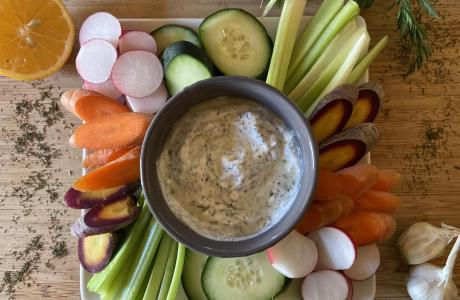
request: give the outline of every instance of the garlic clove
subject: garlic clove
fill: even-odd
[[[456,286],[451,277],[445,280],[443,273],[443,269],[431,264],[426,263],[424,264],[418,265],[411,268],[409,278],[407,282],[407,289],[410,297],[414,300],[453,300],[457,299],[458,291]]]

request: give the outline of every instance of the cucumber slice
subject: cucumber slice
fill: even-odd
[[[182,276],[182,283],[185,291],[187,295],[190,300],[207,300],[206,296],[203,291],[201,283],[201,278],[202,272],[206,263],[208,256],[195,252],[191,250],[187,249],[186,254]]]
[[[276,296],[283,288],[285,281],[285,277],[274,269],[270,264],[266,254],[262,252],[250,256],[238,258],[224,258],[210,257],[207,261],[201,277],[203,290],[208,299],[213,300],[234,300],[238,299],[253,300],[269,300]]]
[[[157,53],[160,54],[170,45],[178,41],[189,41],[201,49],[201,43],[199,39],[198,34],[191,28],[186,26],[178,25],[170,24],[172,25],[165,25],[157,29],[151,33],[157,45]]]
[[[180,284],[175,300],[189,300],[189,299],[186,293],[185,292],[185,291],[182,284]],[[200,285],[201,287],[201,284]]]
[[[162,61],[165,72],[166,84],[169,93],[173,96],[188,86],[198,81],[212,77],[214,73],[214,67],[211,61],[204,51],[188,41],[179,41],[167,47],[163,52]]]
[[[302,300],[301,290],[301,286],[303,279],[304,278],[299,278],[297,279],[291,279],[288,284],[285,290],[275,297],[274,300]]]
[[[264,76],[268,69],[271,57],[273,43],[264,27],[254,16],[243,10],[231,8],[218,11],[204,19],[199,28],[199,34],[204,48],[214,63],[221,72],[226,75],[235,75],[244,76],[252,78],[260,78]]]

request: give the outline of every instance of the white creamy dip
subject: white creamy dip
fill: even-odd
[[[292,131],[288,129],[283,121],[266,107],[248,100],[232,97],[223,97],[207,101],[192,108],[177,121],[170,132],[157,163],[161,188],[168,205],[178,218],[196,232],[216,240],[233,240],[252,235],[269,227],[280,220],[291,206],[299,189],[301,174],[301,156]]]

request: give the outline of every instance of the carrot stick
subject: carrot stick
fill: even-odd
[[[389,169],[380,169],[378,173],[378,181],[373,185],[372,189],[377,190],[386,191],[390,191],[400,183],[401,176],[400,173],[395,170]]]
[[[359,164],[343,169],[336,173],[339,175],[342,185],[342,193],[354,199],[358,197],[363,193],[368,190],[377,182],[378,178],[378,169],[374,165],[364,164]]]
[[[83,192],[86,192],[115,187],[136,181],[140,178],[140,147],[136,147],[117,159],[103,166],[92,171],[81,177],[73,184],[73,188]]]
[[[355,206],[356,210],[375,211],[392,214],[400,207],[400,198],[397,196],[391,193],[383,191],[369,190],[356,199],[355,200]]]
[[[342,207],[340,201],[335,199],[336,200],[314,202],[306,212],[301,220],[297,225],[296,230],[304,234],[315,230],[325,226],[332,223],[340,217],[342,213]]]
[[[315,193],[314,199],[320,201],[326,201],[335,199],[341,192],[342,187],[340,179],[338,175],[333,172],[324,169],[320,169],[318,175],[318,181]]]
[[[86,156],[82,163],[82,167],[88,169],[93,168],[97,168],[102,166],[122,156],[134,148],[125,148],[123,149],[105,149],[97,150],[91,153]]]
[[[82,120],[87,121],[94,119],[101,116],[117,113],[128,112],[131,110],[126,106],[121,104],[116,100],[100,94],[96,92],[90,91],[83,89],[73,89],[75,90],[70,90],[64,93],[61,98],[61,102],[66,109],[73,113]]]
[[[81,148],[85,148],[91,150],[110,149],[127,148],[141,145],[145,134],[152,118],[151,115],[130,112],[103,116],[89,121],[84,124],[79,126],[71,137],[69,142],[72,147]]]
[[[350,214],[354,211],[355,207],[355,202],[349,196],[341,194],[339,194],[338,198],[336,199],[340,201],[342,208],[342,212],[341,216],[346,216]]]
[[[361,211],[356,211],[348,216],[339,218],[333,225],[334,226],[348,234],[356,246],[363,246],[383,241],[391,237],[396,227],[396,224],[393,218],[389,215],[384,213]]]

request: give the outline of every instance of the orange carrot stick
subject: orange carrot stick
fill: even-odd
[[[61,98],[61,102],[66,109],[73,113],[82,120],[87,121],[106,115],[117,113],[128,112],[131,110],[126,106],[121,104],[116,100],[100,94],[96,92],[90,91],[83,89],[73,89],[75,90],[70,90],[64,93]]]
[[[342,193],[354,199],[358,197],[363,193],[368,190],[377,182],[378,178],[378,169],[374,165],[364,164],[359,164],[343,169],[336,173],[339,175],[342,185]]]
[[[396,224],[393,218],[389,215],[384,213],[361,211],[356,211],[348,216],[339,218],[333,225],[348,234],[356,246],[363,246],[383,241],[391,237],[395,230]]]
[[[81,148],[85,148],[90,150],[109,149],[127,148],[141,145],[145,134],[152,118],[151,115],[137,113],[131,112],[126,113],[121,113],[103,116],[89,121],[78,127],[71,137],[69,142],[72,147]]]
[[[86,192],[115,187],[136,181],[140,178],[140,147],[136,147],[124,155],[117,159],[99,168],[92,171],[81,177],[73,184],[73,188],[83,192]]]
[[[303,217],[301,221],[297,225],[296,230],[304,234],[315,230],[332,223],[340,217],[342,213],[342,208],[340,200],[332,200],[326,201],[314,202],[306,212]]]
[[[348,196],[347,195],[339,194],[338,198],[336,199],[340,201],[342,208],[342,212],[341,216],[346,216],[350,214],[354,211],[355,206],[355,202]]]
[[[335,199],[341,192],[342,188],[340,179],[338,175],[333,172],[324,169],[320,169],[318,175],[318,181],[314,197],[315,200],[322,201],[326,201]]]
[[[373,185],[372,189],[377,190],[385,191],[389,191],[395,187],[400,183],[401,176],[400,173],[395,170],[389,169],[380,169],[378,173],[378,181]]]
[[[375,211],[392,214],[400,207],[400,198],[397,196],[391,193],[383,191],[369,190],[356,199],[355,200],[355,206],[356,210]]]
[[[102,166],[122,156],[134,148],[125,148],[123,149],[105,149],[97,150],[91,153],[86,156],[82,163],[82,167],[88,169],[93,168],[97,168]]]

